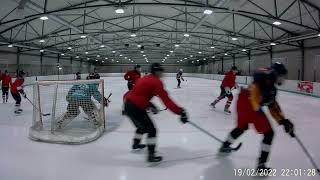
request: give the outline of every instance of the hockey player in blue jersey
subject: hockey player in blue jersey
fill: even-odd
[[[96,127],[100,126],[100,124],[97,119],[98,113],[96,105],[94,103],[91,98],[92,97],[96,100],[101,103],[104,103],[104,106],[108,106],[108,100],[104,97],[101,94],[98,89],[99,84],[93,83],[85,83],[81,84],[73,85],[71,89],[69,91],[66,97],[67,103],[68,101],[67,111],[60,120],[57,121],[57,129],[61,129],[64,127],[80,114],[80,107],[82,108],[84,112],[88,115],[89,121],[92,121]],[[90,76],[89,79],[96,79],[96,76]],[[77,75],[77,80],[81,77]],[[103,100],[102,102],[102,98],[104,98]]]

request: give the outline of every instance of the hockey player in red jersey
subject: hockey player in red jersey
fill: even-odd
[[[261,151],[260,156],[258,160],[257,167],[258,172],[271,168],[266,167],[266,162],[267,162],[274,134],[272,127],[266,115],[262,109],[263,106],[268,106],[270,112],[273,117],[279,124],[284,126],[284,131],[294,138],[294,127],[293,123],[289,120],[285,118],[276,99],[277,89],[275,84],[281,85],[283,83],[284,77],[287,73],[287,69],[283,64],[279,63],[275,63],[270,68],[257,70],[254,74],[254,79],[247,89],[241,89],[237,103],[237,124],[236,128],[232,130],[227,139],[220,148],[220,152],[228,153],[232,151],[230,146],[244,131],[248,129],[248,124],[253,124],[255,128],[259,134],[263,134],[263,139],[261,145]]]
[[[134,68],[134,70],[131,70],[127,72],[124,76],[124,79],[128,81],[128,89],[131,90],[137,81],[141,76],[141,72],[140,74],[141,69],[140,65],[136,65]]]
[[[160,162],[163,158],[155,155],[156,141],[157,131],[152,121],[145,110],[151,106],[150,101],[154,96],[158,96],[162,100],[166,107],[176,114],[181,115],[181,122],[184,123],[188,122],[187,114],[185,110],[177,105],[172,101],[168,95],[160,78],[161,78],[164,70],[160,63],[153,63],[151,66],[151,74],[145,76],[138,81],[131,91],[128,92],[125,97],[125,113],[131,120],[137,129],[133,141],[132,149],[135,150],[141,149],[145,147],[145,145],[141,143],[141,139],[144,133],[148,134],[147,141],[148,154],[147,159],[148,162]]]
[[[233,98],[232,90],[236,85],[236,81],[235,83],[236,78],[237,68],[236,66],[233,66],[229,72],[225,73],[225,76],[220,87],[221,88],[221,92],[219,97],[217,97],[215,101],[211,103],[211,105],[214,109],[215,107],[215,106],[218,102],[226,97],[228,98],[228,99],[225,106],[224,111],[227,113],[231,113],[229,109],[230,106],[232,102]]]
[[[8,101],[8,99],[9,93],[8,93],[10,85],[12,84],[12,79],[10,75],[6,69],[4,75],[3,73],[1,78],[2,82],[2,93],[3,103],[7,103]]]
[[[11,88],[10,89],[12,96],[16,102],[15,105],[15,111],[13,111],[17,114],[20,114],[23,110],[20,108],[21,104],[21,95],[25,98],[27,97],[23,89],[23,86],[25,74],[23,71],[19,71],[17,74],[17,78],[16,79],[12,84]]]

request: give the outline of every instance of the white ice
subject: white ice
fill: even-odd
[[[14,105],[11,96],[9,104],[0,104],[0,180],[98,180],[102,179],[111,180],[169,180],[173,179],[194,180],[211,180],[256,179],[252,177],[240,177],[234,175],[234,169],[241,168],[254,168],[260,147],[261,136],[256,134],[255,130],[251,128],[236,142],[243,142],[242,148],[228,157],[220,157],[216,154],[220,144],[214,140],[188,124],[183,125],[179,121],[179,117],[168,111],[164,111],[157,115],[151,115],[158,128],[158,151],[164,158],[163,163],[155,167],[149,167],[145,162],[145,156],[143,152],[136,154],[130,151],[134,128],[130,121],[125,117],[121,115],[122,96],[126,89],[126,82],[119,77],[105,78],[106,94],[112,91],[111,103],[106,112],[108,125],[118,124],[119,126],[111,132],[107,132],[97,141],[83,145],[63,145],[35,142],[28,139],[28,132],[32,119],[32,106],[23,100],[22,106],[24,110],[22,115],[16,117],[13,112]],[[219,93],[220,82],[205,79],[189,78],[182,85],[182,89],[176,89],[176,79],[167,77],[163,80],[172,98],[187,110],[190,116],[190,120],[193,121],[217,136],[224,139],[235,124],[234,115],[225,115],[222,111],[225,101],[220,102],[215,111],[208,106]],[[319,122],[320,112],[320,100],[316,98],[284,92],[279,92],[279,101],[286,116],[295,123],[297,133],[312,154],[316,162],[320,165]],[[271,153],[269,165],[277,170],[277,177],[271,177],[267,179],[296,179],[303,180],[319,179],[319,177],[281,177],[281,169],[308,169],[312,167],[305,155],[294,139],[288,137],[280,126],[273,123],[276,133]],[[28,95],[32,95],[31,88],[26,88]],[[160,101],[155,100],[159,107],[164,108]]]

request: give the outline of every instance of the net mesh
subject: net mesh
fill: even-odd
[[[33,123],[29,134],[31,139],[49,142],[77,144],[86,143],[94,140],[100,137],[105,129],[104,103],[104,85],[103,80],[76,80],[72,81],[40,81],[34,84],[34,98]]]

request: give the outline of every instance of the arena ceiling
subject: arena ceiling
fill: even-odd
[[[211,61],[224,56],[230,57],[240,54],[247,55],[251,50],[266,51],[273,45],[285,44],[291,46],[302,47],[301,40],[318,37],[320,30],[320,0],[202,0],[112,0],[2,0],[0,8],[0,45],[18,48],[20,52],[30,51],[42,54],[55,54],[85,61],[98,62],[104,64],[116,63],[127,64],[159,62],[168,63],[190,63],[197,60],[204,61]]]

